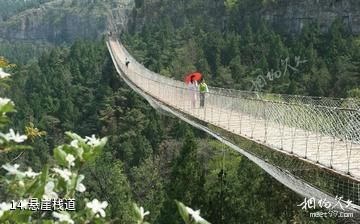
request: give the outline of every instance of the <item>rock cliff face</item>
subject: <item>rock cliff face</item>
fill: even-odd
[[[360,0],[278,0],[277,3],[270,4],[261,11],[261,16],[283,30],[288,33],[298,33],[306,23],[319,23],[321,31],[326,32],[334,21],[337,18],[341,20],[344,24],[352,33],[357,35],[360,34]]]
[[[110,30],[117,32],[126,31],[130,28],[133,30],[139,30],[145,21],[156,15],[161,3],[161,0],[58,0],[54,0],[47,3],[40,5],[40,7],[27,10],[0,23],[0,39],[15,40],[41,40],[52,43],[57,43],[70,42],[78,37],[82,37],[94,40]],[[331,25],[336,18],[340,18],[347,27],[355,34],[360,34],[360,0],[277,0],[265,6],[251,11],[245,11],[244,16],[254,14],[263,18],[271,23],[276,27],[288,33],[298,33],[306,23],[311,23],[318,22],[322,31],[326,31]],[[206,9],[213,15],[217,14],[225,14],[222,1],[205,0],[203,4]],[[135,7],[135,3],[139,4],[140,1],[143,6],[140,13]],[[215,16],[219,19],[219,15]]]
[[[213,25],[221,28],[224,24],[223,23],[226,13],[225,9],[224,0],[156,0],[137,0],[136,8],[133,13],[133,21],[131,29],[133,31],[140,31],[145,23],[155,23],[159,21],[157,19],[170,16],[171,17],[171,21],[175,28],[184,26],[188,22],[188,18],[201,17],[206,18],[206,22]]]
[[[310,23],[318,23],[322,32],[326,32],[336,19],[340,19],[353,34],[360,35],[360,0],[267,0],[267,3],[260,4],[258,0],[249,1],[238,0],[238,2],[243,1],[241,12],[236,21],[242,28],[252,15],[268,21],[279,31],[290,34],[296,34],[301,31],[305,24]],[[224,9],[224,1],[218,0],[203,0],[198,5],[203,5],[201,13],[206,13],[216,20],[208,22],[218,22],[226,18],[226,13]],[[141,12],[137,14],[135,24],[138,31],[145,19],[150,19],[155,16],[158,8],[160,8],[161,1],[157,0],[142,0],[142,5]],[[191,4],[191,1],[180,1],[178,2],[188,2],[184,4]],[[173,12],[174,15],[179,12]]]
[[[12,17],[6,21],[0,23],[0,38],[11,40],[43,40],[49,42],[56,43],[69,42],[79,37],[84,37],[90,39],[95,39],[110,30],[115,31],[123,31],[127,29],[135,3],[134,0],[56,0],[42,5],[38,8],[30,9]]]

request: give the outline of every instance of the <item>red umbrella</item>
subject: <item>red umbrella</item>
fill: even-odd
[[[197,81],[201,80],[202,76],[201,73],[197,72],[193,72],[195,73],[188,74],[185,78],[185,82],[186,84],[190,83],[192,78]]]

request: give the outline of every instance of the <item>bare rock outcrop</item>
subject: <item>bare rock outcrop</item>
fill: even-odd
[[[79,37],[90,39],[96,39],[110,30],[114,32],[120,32],[126,30],[130,21],[132,11],[135,5],[135,0],[56,0],[41,5],[37,8],[30,9],[18,14],[3,22],[0,22],[0,38],[10,40],[42,40],[53,43],[70,42]]]

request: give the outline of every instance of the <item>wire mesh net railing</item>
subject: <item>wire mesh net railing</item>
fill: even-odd
[[[347,177],[356,182],[360,180],[360,115],[359,102],[354,99],[339,99],[308,97],[258,93],[209,87],[210,92],[206,96],[205,108],[198,107],[198,92],[191,91],[185,83],[170,78],[164,77],[149,70],[135,60],[126,50],[123,46],[116,41],[110,41],[109,44],[115,53],[114,58],[128,79],[147,94],[172,107],[184,113],[235,134],[259,143],[277,151],[301,158],[317,166],[328,169],[332,173],[336,173]],[[130,60],[130,64],[126,67],[125,60]],[[196,99],[196,107],[192,104]],[[358,192],[353,194],[358,196]]]

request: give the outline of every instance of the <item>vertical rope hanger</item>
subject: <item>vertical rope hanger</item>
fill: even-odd
[[[225,147],[226,146],[222,145],[222,154],[221,169],[218,175],[218,176],[220,180],[220,224],[224,224],[224,194],[225,176],[226,176],[225,171]]]

